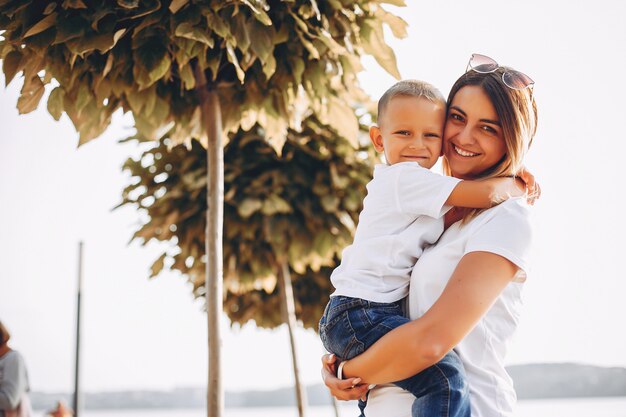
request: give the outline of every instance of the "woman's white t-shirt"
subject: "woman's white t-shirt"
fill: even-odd
[[[425,250],[412,272],[408,304],[411,320],[422,316],[438,299],[461,258],[467,253],[479,251],[494,253],[508,259],[520,268],[515,278],[501,293],[491,308],[468,335],[455,348],[466,369],[470,390],[471,413],[473,417],[512,417],[516,399],[512,381],[504,367],[504,360],[508,346],[518,325],[522,303],[521,292],[529,266],[529,257],[532,235],[528,206],[523,199],[516,197],[482,213],[465,225],[456,222],[443,234],[437,244]],[[410,417],[413,395],[395,386],[380,386],[370,392],[366,413],[367,417]]]

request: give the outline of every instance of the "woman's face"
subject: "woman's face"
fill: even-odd
[[[506,152],[506,148],[501,125],[495,109],[488,96],[480,86],[464,86],[456,93],[449,108],[444,133],[444,155],[448,162],[453,176],[463,179],[476,179],[485,171],[492,167],[502,159]]]

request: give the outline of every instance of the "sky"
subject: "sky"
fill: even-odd
[[[525,309],[507,363],[570,362],[626,367],[626,333],[624,329],[626,283],[623,267],[625,223],[622,213],[624,184],[621,174],[626,147],[623,71],[626,66],[626,1],[545,1],[448,0],[444,1],[409,1],[408,8],[387,7],[410,23],[407,39],[386,38],[396,53],[402,78],[424,79],[438,86],[445,93],[464,71],[471,53],[482,53],[529,75],[536,81],[534,92],[539,108],[539,129],[525,164],[537,176],[544,194],[533,210],[536,233],[532,271],[525,287]],[[207,385],[206,321],[201,301],[194,300],[184,277],[168,271],[149,281],[149,267],[159,254],[159,245],[128,243],[142,218],[134,208],[114,209],[130,176],[120,171],[124,160],[142,151],[134,145],[116,142],[132,133],[132,117],[117,113],[110,128],[100,138],[77,149],[78,136],[66,115],[54,122],[43,103],[35,112],[19,117],[15,107],[22,82],[19,78],[0,91],[0,318],[13,333],[12,346],[24,355],[34,391],[70,391],[73,386],[76,285],[78,241],[85,241],[81,378],[84,390],[161,389]],[[227,390],[270,389],[293,384],[287,329],[259,330],[252,324],[232,328],[224,316],[224,385]],[[302,377],[306,384],[319,383],[321,346],[314,331],[296,331]],[[360,79],[364,89],[376,99],[395,81],[367,57]]]

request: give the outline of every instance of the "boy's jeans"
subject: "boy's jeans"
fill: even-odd
[[[361,299],[334,295],[330,300],[319,323],[319,333],[325,348],[336,355],[341,360],[348,360],[362,353],[370,347],[381,337],[393,329],[410,321],[403,313],[400,301],[392,303],[379,303]],[[416,375],[394,383],[396,385],[410,392],[416,397],[412,409],[412,417],[470,417],[469,391],[463,366],[455,352],[450,352],[439,362]],[[360,401],[359,406],[363,415],[365,403]],[[382,362],[379,366],[386,366]]]

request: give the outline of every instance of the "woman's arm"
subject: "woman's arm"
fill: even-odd
[[[525,185],[521,181],[517,182],[515,178],[498,177],[485,180],[464,180],[458,183],[451,193],[446,201],[446,205],[451,206],[470,208],[490,208],[512,197],[517,197],[524,196],[526,192]]]
[[[446,205],[467,208],[490,208],[512,197],[518,197],[526,195],[527,201],[531,206],[541,196],[541,190],[533,174],[528,171],[524,166],[514,178],[498,177],[485,180],[464,180],[458,183],[451,193],[446,201]]]
[[[501,292],[513,278],[519,268],[504,257],[488,252],[471,252],[462,257],[442,294],[432,307],[420,318],[395,329],[384,336],[365,352],[346,363],[343,368],[343,374],[347,377],[360,377],[365,384],[380,384],[401,380],[416,374],[437,362],[469,333],[493,304]]]

